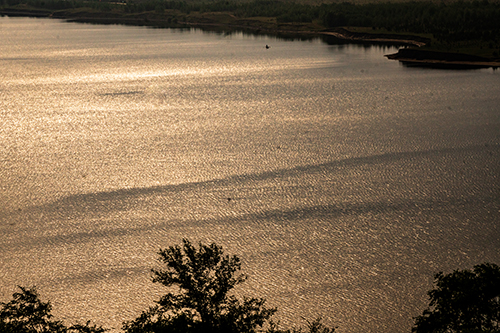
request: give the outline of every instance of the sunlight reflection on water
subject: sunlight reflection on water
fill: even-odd
[[[279,307],[278,318],[286,325],[321,316],[339,326],[339,332],[409,332],[413,318],[422,311],[434,272],[472,266],[483,261],[499,261],[500,125],[499,74],[492,71],[434,71],[405,68],[382,57],[394,48],[326,45],[319,41],[295,42],[236,34],[232,36],[117,26],[79,25],[50,20],[0,18],[2,24],[0,100],[0,187],[0,301],[7,300],[18,284],[37,284],[42,295],[53,302],[55,315],[71,321],[92,319],[105,326],[119,328],[124,320],[133,318],[163,292],[149,281],[158,248],[178,243],[182,237],[218,243],[241,258],[249,279],[240,293],[268,298],[270,305]]]

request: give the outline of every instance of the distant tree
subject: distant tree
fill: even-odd
[[[323,15],[323,24],[328,27],[337,27],[344,26],[348,24],[348,21],[346,17],[343,13],[339,12],[330,12],[330,11]]]
[[[160,299],[157,304],[141,314],[137,319],[124,323],[123,329],[129,333],[148,332],[152,333],[167,332],[177,333],[254,333],[267,322],[270,317],[275,313],[276,309],[269,309],[264,306],[265,300],[254,298],[245,298],[241,300],[230,294],[234,287],[246,280],[245,276],[239,273],[241,268],[240,259],[236,256],[225,255],[221,247],[215,244],[205,245],[200,243],[197,249],[188,240],[184,239],[182,247],[178,246],[172,246],[159,252],[160,259],[167,267],[162,270],[153,270],[154,277],[152,282],[158,282],[169,288],[176,287],[176,292],[169,292]]]
[[[52,307],[50,303],[41,301],[35,287],[29,288],[19,287],[20,291],[13,294],[13,299],[7,303],[0,303],[0,333],[102,333],[108,330],[92,325],[88,322],[84,325],[75,325],[68,328],[60,321],[54,320],[51,314]]]
[[[435,288],[429,291],[430,302],[429,306],[422,315],[417,317],[412,332],[419,333],[444,333],[461,332],[465,333],[488,332],[500,332],[500,267],[494,264],[485,263],[476,266],[471,270],[457,270],[449,274],[437,273],[435,277]]]

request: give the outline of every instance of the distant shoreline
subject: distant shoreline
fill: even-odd
[[[401,49],[395,54],[385,55],[389,60],[397,60],[408,66],[459,69],[496,68],[500,67],[500,61],[464,54],[417,49],[430,43],[430,39],[412,35],[362,33],[350,31],[344,28],[316,29],[300,24],[267,25],[258,20],[240,19],[235,18],[230,22],[218,22],[212,17],[187,18],[183,20],[173,21],[170,17],[149,13],[143,13],[132,15],[123,15],[112,13],[83,11],[79,12],[59,11],[48,11],[32,9],[7,8],[0,10],[0,15],[16,17],[41,17],[61,19],[70,22],[100,24],[119,24],[135,26],[145,26],[161,28],[188,28],[195,27],[208,30],[235,31],[244,31],[275,36],[285,36],[293,38],[307,38],[318,37],[333,38],[339,43],[361,43],[398,45],[408,47]],[[226,14],[225,19],[230,16]]]
[[[234,19],[234,22],[229,22],[223,23],[203,18],[194,21],[192,17],[191,18],[173,23],[168,21],[168,17],[164,17],[151,13],[146,13],[131,15],[122,15],[110,14],[99,12],[89,12],[45,11],[41,10],[8,8],[0,11],[0,15],[12,16],[37,17],[45,17],[50,18],[63,19],[69,22],[100,24],[119,24],[139,26],[148,26],[162,28],[197,27],[204,29],[220,28],[221,30],[234,31],[250,31],[263,34],[274,35],[278,35],[282,34],[299,37],[330,36],[346,42],[357,43],[381,43],[420,47],[429,43],[429,39],[411,35],[383,34],[359,33],[350,31],[344,28],[316,29],[299,24],[284,24],[272,27],[264,25],[259,21],[254,21],[246,19]]]
[[[409,48],[401,49],[395,54],[386,55],[387,58],[393,60],[397,60],[410,67],[424,67],[444,69],[465,69],[496,68],[500,67],[500,62],[477,56],[457,53],[440,52],[428,50],[424,50]]]

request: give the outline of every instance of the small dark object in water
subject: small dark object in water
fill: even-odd
[[[266,44],[265,48],[268,49],[270,48],[270,46]]]

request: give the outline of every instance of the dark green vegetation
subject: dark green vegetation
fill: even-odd
[[[500,58],[500,2],[484,0],[445,2],[422,1],[418,2],[386,2],[357,4],[346,2],[315,5],[305,3],[271,0],[238,1],[234,0],[185,0],[129,0],[109,1],[57,0],[3,0],[3,13],[12,15],[30,12],[34,15],[48,15],[88,22],[105,23],[122,23],[161,26],[163,27],[185,25],[190,26],[217,26],[225,30],[236,29],[245,29],[261,33],[274,33],[285,32],[308,35],[325,33],[339,27],[346,27],[350,30],[364,33],[417,35],[429,38],[431,48],[435,50],[475,54],[490,58]]]
[[[435,275],[435,288],[428,292],[430,299],[429,308],[424,311],[422,315],[416,318],[415,326],[412,331],[417,333],[438,332],[500,332],[500,266],[488,263],[474,266],[473,270],[457,270],[449,274],[439,273]]]
[[[270,320],[277,310],[265,307],[265,299],[249,298],[238,299],[232,292],[234,288],[245,281],[246,277],[240,273],[241,265],[238,257],[225,255],[222,248],[215,244],[194,246],[188,241],[184,239],[182,246],[172,246],[159,252],[159,261],[164,265],[164,269],[153,270],[153,281],[163,285],[170,291],[134,320],[123,323],[123,330],[127,333],[276,333],[334,333],[336,328],[326,326],[318,319],[307,324],[307,329],[280,329]],[[480,333],[500,333],[500,266],[486,263],[476,266],[471,270],[455,271],[449,274],[438,273],[435,277],[435,288],[429,291],[430,305],[416,320],[412,331],[418,333]],[[0,333],[103,333],[107,329],[89,324],[66,327],[62,322],[52,319],[50,303],[40,301],[36,290],[20,287],[20,292],[14,293],[13,300],[7,303],[0,303]]]

